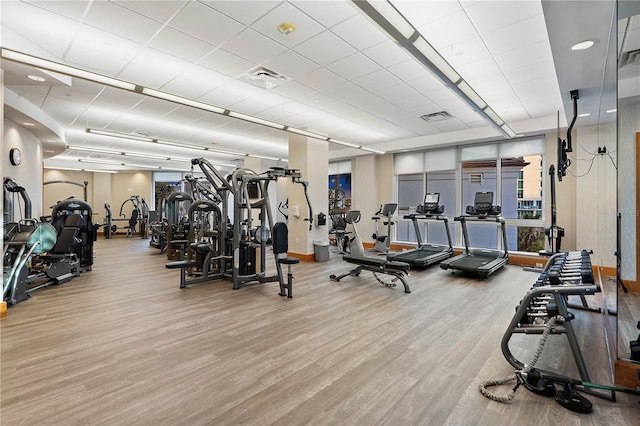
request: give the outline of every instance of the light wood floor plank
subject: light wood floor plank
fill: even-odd
[[[197,284],[181,291],[178,271],[164,269],[167,258],[148,246],[148,240],[118,238],[96,242],[94,268],[68,283],[36,292],[30,300],[9,308],[8,317],[0,321],[0,418],[3,425],[158,425],[267,425],[448,425],[636,424],[640,408],[633,396],[619,395],[617,404],[589,396],[595,407],[591,415],[576,415],[547,399],[519,389],[514,402],[506,405],[487,400],[478,391],[479,382],[514,373],[501,354],[499,343],[518,303],[537,276],[512,265],[486,279],[441,270],[438,266],[410,272],[411,294],[404,294],[402,286],[389,288],[379,285],[368,271],[337,283],[327,277],[352,268],[335,255],[328,262],[295,264],[294,299],[278,297],[277,283],[247,285],[235,291],[227,280]],[[600,314],[574,311],[576,328],[593,381],[611,383]],[[564,336],[552,336],[538,365],[566,374],[577,374]],[[528,361],[537,342],[536,336],[516,336],[510,345],[519,358]],[[268,259],[269,270],[273,272],[273,261]],[[598,296],[589,301],[597,306]]]

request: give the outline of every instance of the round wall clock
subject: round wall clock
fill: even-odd
[[[15,166],[19,165],[21,162],[21,151],[17,148],[12,148],[10,151],[9,155],[11,164]]]

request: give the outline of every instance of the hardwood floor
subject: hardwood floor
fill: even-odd
[[[65,284],[36,292],[31,299],[9,308],[9,316],[1,321],[1,361],[0,418],[3,425],[150,425],[323,424],[362,425],[516,424],[521,425],[636,424],[640,410],[637,399],[620,393],[616,403],[590,396],[595,412],[585,416],[565,410],[553,401],[520,389],[511,405],[486,400],[478,391],[478,383],[514,373],[500,352],[500,341],[519,301],[537,276],[512,265],[484,280],[435,268],[412,272],[409,278],[412,294],[405,294],[401,285],[393,289],[380,286],[369,272],[331,283],[329,275],[352,267],[334,254],[328,262],[295,264],[294,299],[278,297],[277,283],[249,285],[235,291],[223,280],[199,284],[180,291],[178,270],[165,270],[166,257],[148,246],[148,240],[117,238],[96,241],[94,269]],[[576,312],[575,324],[594,383],[611,383],[601,314]],[[564,336],[552,336],[538,365],[567,374],[576,374]],[[521,335],[512,345],[523,360],[529,360],[538,337]],[[589,303],[599,303],[596,295]]]

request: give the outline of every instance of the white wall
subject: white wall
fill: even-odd
[[[578,127],[573,145],[576,179],[576,249],[590,249],[595,252],[591,257],[593,263],[600,266],[608,266],[615,267],[616,233],[616,169],[612,160],[608,155],[597,155],[598,147],[606,147],[607,152],[616,151],[616,123],[597,126]]]
[[[40,142],[35,135],[23,127],[7,119],[4,119],[3,130],[2,155],[2,167],[3,177],[11,177],[17,180],[20,184],[24,186],[32,202],[32,216],[38,218],[43,215],[42,192],[42,179],[43,175],[42,162],[42,148]],[[12,148],[19,148],[22,154],[22,161],[20,165],[16,166],[12,165],[9,160],[9,153]],[[14,220],[22,219],[24,211],[21,197],[17,196],[16,200],[20,198],[20,202],[14,201]],[[18,204],[21,206],[19,211],[16,209]],[[49,214],[49,212],[43,214]]]
[[[637,252],[636,241],[636,216],[638,212],[636,208],[636,146],[636,133],[640,131],[640,97],[619,99],[618,108],[618,145],[617,152],[612,154],[618,161],[618,208],[622,215],[622,239],[621,249],[622,255],[621,278],[625,280],[637,280],[636,273]]]

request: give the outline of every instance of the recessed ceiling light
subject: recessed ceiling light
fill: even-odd
[[[616,108],[612,109],[606,110],[606,113],[613,113],[617,112],[617,109]]]
[[[35,124],[30,122],[24,122],[22,123],[24,126],[28,126],[31,127],[35,126]]]
[[[571,50],[577,51],[581,50],[585,50],[593,46],[596,43],[592,40],[586,40],[579,42],[571,46]]]
[[[582,114],[578,114],[577,117],[587,117],[591,115],[590,113],[580,113]]]
[[[46,80],[46,79],[40,76],[34,75],[27,75],[26,77],[31,80],[38,82],[45,82]]]

